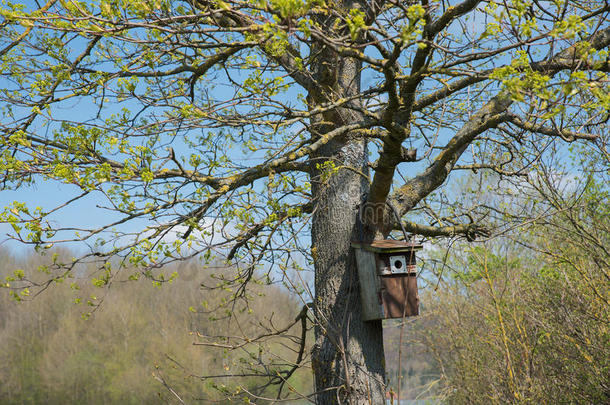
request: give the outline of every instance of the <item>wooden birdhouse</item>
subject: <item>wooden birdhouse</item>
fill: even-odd
[[[393,240],[378,240],[370,243],[352,242],[352,246],[355,250],[360,284],[361,298],[364,320],[368,321],[380,319],[399,318],[418,315],[419,311],[419,301],[416,276],[416,251],[422,249],[422,245]]]

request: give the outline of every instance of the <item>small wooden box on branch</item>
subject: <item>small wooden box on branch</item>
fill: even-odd
[[[393,240],[378,240],[370,243],[355,242],[350,243],[355,250],[360,284],[361,298],[364,320],[369,321],[381,319],[400,318],[407,316],[414,316],[419,314],[419,300],[416,276],[416,251],[421,249],[423,245]]]

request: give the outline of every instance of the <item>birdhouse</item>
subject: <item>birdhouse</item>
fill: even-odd
[[[351,244],[355,251],[360,284],[361,298],[363,313],[363,319],[366,321],[419,315],[419,301],[416,277],[416,251],[422,249],[422,244],[409,243],[393,240],[379,240],[369,243],[355,242]]]

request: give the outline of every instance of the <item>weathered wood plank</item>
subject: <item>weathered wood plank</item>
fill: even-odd
[[[355,251],[357,263],[360,287],[361,299],[363,315],[363,320],[367,321],[371,320],[384,319],[383,307],[380,301],[380,280],[377,274],[377,267],[375,254],[371,252],[362,249],[356,248]]]

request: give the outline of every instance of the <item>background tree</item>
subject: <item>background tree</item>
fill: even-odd
[[[13,226],[12,237],[43,250],[63,241],[85,242],[89,251],[74,260],[58,261],[43,269],[50,277],[43,283],[21,273],[5,284],[17,298],[71,275],[80,263],[99,262],[93,284],[106,288],[127,265],[158,282],[169,279],[157,269],[169,262],[215,251],[240,266],[240,275],[222,280],[240,284],[232,300],[246,299],[248,280],[280,281],[301,295],[315,324],[315,343],[312,356],[318,403],[383,403],[385,386],[381,322],[362,322],[355,266],[349,240],[383,238],[398,227],[397,216],[408,231],[428,237],[462,235],[469,241],[486,234],[485,217],[504,211],[501,205],[470,200],[459,202],[443,190],[450,174],[458,170],[485,170],[505,176],[524,176],[556,142],[598,139],[605,129],[610,103],[607,78],[610,37],[607,2],[575,1],[446,2],[273,0],[267,1],[52,1],[2,6],[2,158],[0,167],[4,189],[16,189],[47,179],[65,184],[66,198],[56,206],[31,207],[17,201],[6,208],[1,219]],[[55,222],[58,215],[81,203],[96,205],[105,214],[92,225]],[[316,274],[311,287],[301,273],[311,263]],[[358,220],[357,212],[364,203],[366,216]]]
[[[610,310],[610,291],[608,239],[610,234],[607,212],[610,200],[608,185],[609,161],[605,151],[583,146],[560,154],[563,161],[576,157],[567,173],[551,172],[546,164],[542,164],[530,181],[522,181],[518,190],[513,183],[512,212],[522,204],[530,207],[529,217],[535,219],[528,227],[506,233],[504,237],[474,247],[453,248],[446,252],[439,251],[442,262],[435,268],[444,272],[436,292],[426,296],[428,321],[408,331],[408,341],[425,348],[429,355],[428,368],[437,369],[437,394],[450,403],[604,403],[610,394],[610,381],[606,372],[610,356],[608,345]]]

